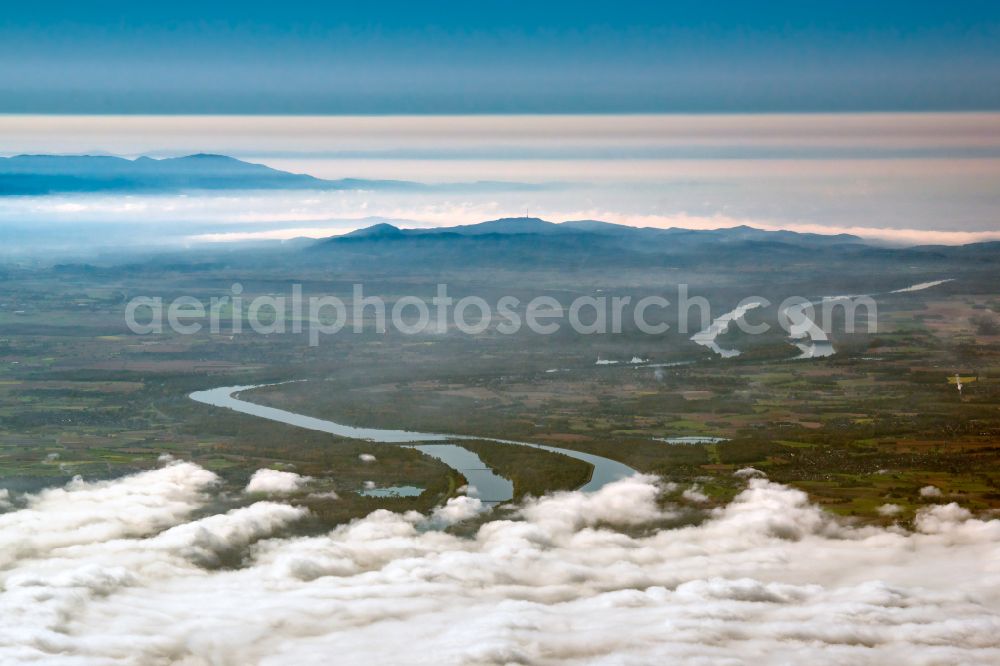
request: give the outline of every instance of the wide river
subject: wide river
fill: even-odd
[[[238,393],[274,384],[227,386],[191,393],[190,398],[198,402],[247,414],[273,421],[353,439],[392,444],[468,441],[488,441],[506,445],[528,446],[563,455],[588,463],[593,469],[591,477],[579,490],[595,491],[612,482],[636,473],[633,469],[619,462],[592,454],[534,443],[487,437],[373,428],[351,426],[254,403],[237,397]],[[506,502],[514,495],[511,482],[495,474],[469,450],[437,444],[413,446],[459,471],[476,487],[485,502]]]

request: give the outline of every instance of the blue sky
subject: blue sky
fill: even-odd
[[[722,112],[885,110],[971,110],[1000,108],[1000,2],[841,2],[824,5],[802,2],[735,3],[537,2],[383,2],[376,5],[293,2],[61,2],[7,3],[0,15],[0,113],[475,113]]]

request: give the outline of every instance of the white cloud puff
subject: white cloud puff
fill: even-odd
[[[888,517],[899,515],[903,510],[901,506],[891,503],[887,503],[878,507],[877,511],[880,515]]]
[[[682,493],[682,497],[689,502],[700,503],[708,502],[710,498],[703,492],[701,486],[695,483],[694,485],[686,489]]]
[[[486,507],[479,498],[462,495],[448,499],[444,506],[438,507],[432,512],[430,524],[437,526],[448,526],[472,518],[486,510]]]
[[[372,463],[377,461],[376,457],[372,454],[367,453],[363,453],[358,456],[360,461],[367,463]]]
[[[627,663],[992,664],[1000,662],[1000,520],[978,519],[956,504],[927,506],[916,514],[914,533],[899,527],[851,527],[811,504],[803,492],[756,478],[730,504],[711,510],[702,523],[671,528],[672,508],[661,506],[665,486],[652,477],[635,475],[591,494],[565,492],[530,500],[515,510],[488,517],[471,536],[427,528],[437,518],[462,519],[479,513],[472,497],[455,498],[430,516],[379,511],[315,537],[290,536],[288,532],[307,512],[280,502],[258,502],[220,514],[202,515],[214,502],[214,475],[191,464],[175,463],[157,470],[109,482],[81,482],[23,498],[23,506],[0,516],[0,608],[17,622],[0,623],[0,663],[42,662],[56,664],[232,663],[557,664]]]
[[[919,492],[921,496],[926,498],[937,497],[942,497],[942,491],[938,488],[932,485],[928,485],[921,488]]]
[[[297,492],[313,478],[290,472],[263,468],[257,470],[252,476],[245,489],[245,493],[260,493],[272,495],[287,495]]]
[[[466,495],[470,497],[479,497],[479,492],[477,487],[470,484],[466,484],[461,486],[456,489],[456,493],[462,495]]]

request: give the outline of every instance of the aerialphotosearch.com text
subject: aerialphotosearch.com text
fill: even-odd
[[[657,336],[672,330],[684,334],[712,331],[713,327],[724,330],[731,324],[750,335],[766,333],[772,325],[753,318],[753,311],[774,304],[763,296],[749,296],[715,314],[707,298],[689,293],[688,284],[678,284],[674,296],[580,295],[566,303],[551,295],[540,295],[526,300],[509,294],[490,301],[473,294],[454,299],[446,284],[439,284],[431,298],[406,295],[390,298],[365,294],[363,284],[354,284],[349,299],[327,294],[304,296],[301,284],[292,285],[288,295],[263,294],[248,298],[241,283],[234,283],[227,293],[205,299],[182,295],[168,301],[158,296],[136,296],[125,305],[125,323],[129,330],[138,335],[173,333],[190,336],[207,330],[213,334],[306,334],[310,346],[319,345],[325,336],[347,333],[394,331],[406,335],[439,334],[455,331],[472,336],[489,331],[511,336],[525,330],[540,335],[552,335],[566,327],[581,335],[605,334],[633,330]],[[855,320],[865,323],[865,332],[875,332],[877,305],[870,296],[849,296],[816,300],[792,296],[778,303],[777,324],[793,338],[826,330],[838,309],[842,312],[844,331],[855,332]]]

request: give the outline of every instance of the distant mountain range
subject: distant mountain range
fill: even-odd
[[[396,267],[463,267],[472,265],[553,266],[619,265],[624,266],[701,265],[716,261],[766,259],[770,261],[799,261],[806,253],[827,252],[846,253],[869,246],[859,237],[850,235],[803,234],[787,231],[765,231],[745,226],[712,230],[641,228],[593,220],[578,220],[556,223],[537,218],[524,217],[497,219],[476,224],[426,229],[403,229],[388,223],[380,223],[342,235],[317,241],[305,250],[315,260],[336,262],[342,265],[361,265],[374,261]]]
[[[479,192],[545,189],[552,186],[490,181],[429,185],[410,181],[353,179],[326,180],[303,174],[291,173],[221,155],[197,154],[183,157],[158,159],[142,157],[133,160],[111,156],[22,155],[0,159],[0,195],[39,195],[65,193],[169,193],[199,190],[334,190],[475,191]]]
[[[571,220],[558,223],[532,217],[516,217],[442,228],[402,228],[386,220],[344,235],[319,240],[303,239],[281,245],[287,250],[299,251],[303,261],[369,268],[374,263],[395,269],[466,267],[482,265],[528,268],[539,266],[617,266],[664,267],[706,266],[736,263],[744,267],[793,265],[807,260],[848,261],[853,259],[931,262],[958,258],[973,264],[998,261],[1000,243],[981,243],[958,247],[928,246],[895,249],[848,234],[828,235],[787,231],[766,231],[746,226],[708,230],[640,228],[597,220]],[[200,154],[183,157],[158,159],[143,157],[132,160],[111,156],[23,155],[0,159],[0,195],[40,195],[60,193],[172,193],[202,190],[307,190],[492,191],[545,188],[551,185],[487,182],[428,185],[409,181],[348,179],[326,180],[303,174],[291,173],[221,155]]]
[[[831,262],[908,260],[921,263],[960,259],[976,264],[995,261],[1000,251],[1000,243],[981,243],[962,246],[921,246],[899,249],[871,243],[857,236],[846,234],[828,235],[787,231],[767,231],[745,226],[708,230],[641,228],[594,220],[575,220],[556,223],[537,218],[501,218],[476,224],[426,229],[406,229],[384,222],[301,246],[309,260],[344,266],[369,267],[374,264],[386,267],[387,272],[423,268],[439,269],[484,266],[526,268],[541,267],[634,267],[755,266],[786,266],[825,260]]]
[[[584,235],[645,241],[670,239],[674,244],[683,243],[689,240],[725,242],[764,241],[780,241],[801,245],[823,245],[866,242],[860,237],[848,234],[833,234],[829,235],[786,231],[766,231],[747,226],[741,226],[711,230],[695,230],[679,228],[642,228],[595,220],[574,220],[557,223],[533,217],[518,217],[492,220],[474,224],[432,228],[403,229],[388,223],[380,223],[322,241],[335,243],[357,239],[395,239],[431,236],[545,235]]]

